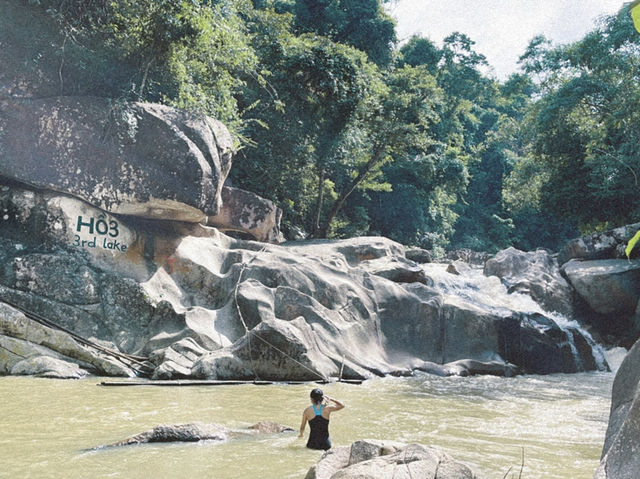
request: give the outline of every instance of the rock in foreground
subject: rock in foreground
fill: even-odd
[[[410,479],[421,478],[444,479],[477,479],[476,474],[467,466],[457,461],[447,454],[436,448],[415,444],[408,445],[391,441],[361,440],[354,443],[350,446],[340,447],[330,450],[324,454],[321,460],[308,471],[304,479]]]
[[[593,479],[638,479],[640,472],[640,341],[638,341],[629,352],[616,374],[612,392],[612,400],[608,426],[600,465],[595,474]]]

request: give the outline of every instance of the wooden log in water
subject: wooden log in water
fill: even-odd
[[[103,381],[98,384],[101,386],[118,387],[131,386],[169,386],[173,387],[182,386],[210,386],[233,385],[261,385],[284,384],[307,384],[306,382],[290,381],[266,381],[256,380],[252,381],[240,380],[138,380],[125,380],[119,381],[115,380],[109,381]],[[364,381],[360,380],[341,379],[337,382],[352,384],[360,384]],[[323,382],[325,385],[327,382]]]
[[[232,380],[123,380],[121,381],[103,381],[98,385],[105,386],[206,386],[229,385],[251,384],[252,385],[268,385],[274,383],[270,381],[254,381]]]

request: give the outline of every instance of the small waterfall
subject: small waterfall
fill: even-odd
[[[607,364],[610,366],[612,372],[617,372],[617,371],[625,358],[628,352],[626,348],[620,347],[614,347],[604,352],[606,359]]]
[[[528,315],[538,314],[553,321],[565,334],[577,369],[582,370],[586,369],[577,345],[575,334],[582,336],[591,349],[594,361],[597,369],[603,371],[609,370],[604,350],[582,326],[577,321],[569,319],[560,313],[546,311],[528,295],[521,293],[508,293],[507,288],[497,276],[485,276],[481,269],[472,267],[463,269],[459,275],[448,273],[446,264],[431,263],[423,265],[426,275],[434,282],[433,287],[443,295],[454,301],[463,301],[498,315],[503,315],[513,312]]]
[[[554,312],[552,313],[545,313],[555,321],[561,329],[567,333],[571,347],[574,352],[574,357],[582,361],[575,344],[575,340],[572,330],[579,332],[587,342],[590,347],[598,370],[603,371],[609,370],[609,366],[605,354],[604,348],[595,341],[590,333],[580,325],[577,321],[567,319],[564,315]]]

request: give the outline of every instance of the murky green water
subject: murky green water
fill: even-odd
[[[100,380],[62,381],[7,376],[0,379],[0,478],[165,478],[268,479],[301,478],[322,453],[306,449],[296,434],[245,439],[227,443],[149,444],[85,452],[95,446],[114,442],[161,424],[198,421],[221,423],[231,427],[244,427],[261,420],[272,420],[298,428],[302,410],[307,404],[310,385],[147,387],[98,387]],[[348,408],[332,415],[331,430],[334,445],[347,445],[360,438],[390,439],[438,446],[473,467],[483,478],[502,478],[512,465],[511,477],[518,477],[522,453],[524,449],[523,479],[554,478],[591,478],[598,463],[608,418],[613,373],[588,373],[573,375],[529,376],[508,379],[491,377],[441,378],[425,375],[413,378],[390,378],[368,381],[361,385],[335,384],[323,386],[328,395],[344,400]]]

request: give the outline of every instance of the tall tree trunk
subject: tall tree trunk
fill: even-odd
[[[138,95],[138,101],[142,101],[143,97],[144,89],[145,89],[149,71],[154,60],[153,56],[150,61],[147,64],[144,71],[143,76],[139,90]]]
[[[321,168],[319,172],[318,189],[317,196],[316,215],[313,226],[313,230],[312,237],[319,237],[320,231],[320,224],[322,208],[323,203],[324,187],[324,183],[326,172],[324,168]]]
[[[327,236],[331,223],[344,204],[346,200],[367,177],[378,163],[383,157],[383,149],[380,148],[375,150],[372,156],[363,169],[349,186],[349,187],[342,192],[330,210],[322,226],[318,228],[317,235],[313,236],[324,238]]]

